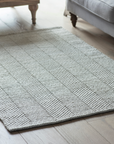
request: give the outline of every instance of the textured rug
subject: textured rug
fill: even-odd
[[[41,30],[34,32],[30,32],[18,34],[14,34],[6,36],[0,36],[0,118],[1,120],[9,131],[21,130],[45,125],[52,124],[81,117],[88,116],[99,113],[111,111],[114,109],[114,61],[80,39],[74,35],[68,32],[62,28],[55,28],[51,29]]]

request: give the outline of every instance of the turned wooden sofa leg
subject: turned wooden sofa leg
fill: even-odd
[[[36,5],[29,5],[29,10],[31,11],[32,19],[32,23],[35,24],[36,24],[36,12],[38,8],[38,7],[37,3]]]
[[[71,18],[71,20],[73,27],[76,27],[76,23],[78,18],[77,17],[76,15],[75,15],[70,12]]]

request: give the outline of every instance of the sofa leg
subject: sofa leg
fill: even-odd
[[[76,27],[77,18],[78,17],[70,12],[71,16],[71,20],[73,27]]]
[[[32,19],[32,23],[35,24],[36,24],[36,12],[38,8],[38,7],[37,3],[36,5],[29,5],[29,10],[31,11]]]

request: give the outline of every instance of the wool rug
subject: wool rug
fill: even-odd
[[[52,29],[38,30],[38,31],[7,35],[8,36],[0,36],[0,118],[6,127],[10,132],[20,130],[42,126],[50,124],[53,124],[82,117],[83,117],[114,110],[114,61],[103,54],[74,35],[67,31],[62,28],[54,28]]]

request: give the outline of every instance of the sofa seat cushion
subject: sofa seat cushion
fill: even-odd
[[[104,19],[109,22],[114,23],[114,0],[69,0],[77,4],[91,12],[100,17]]]

